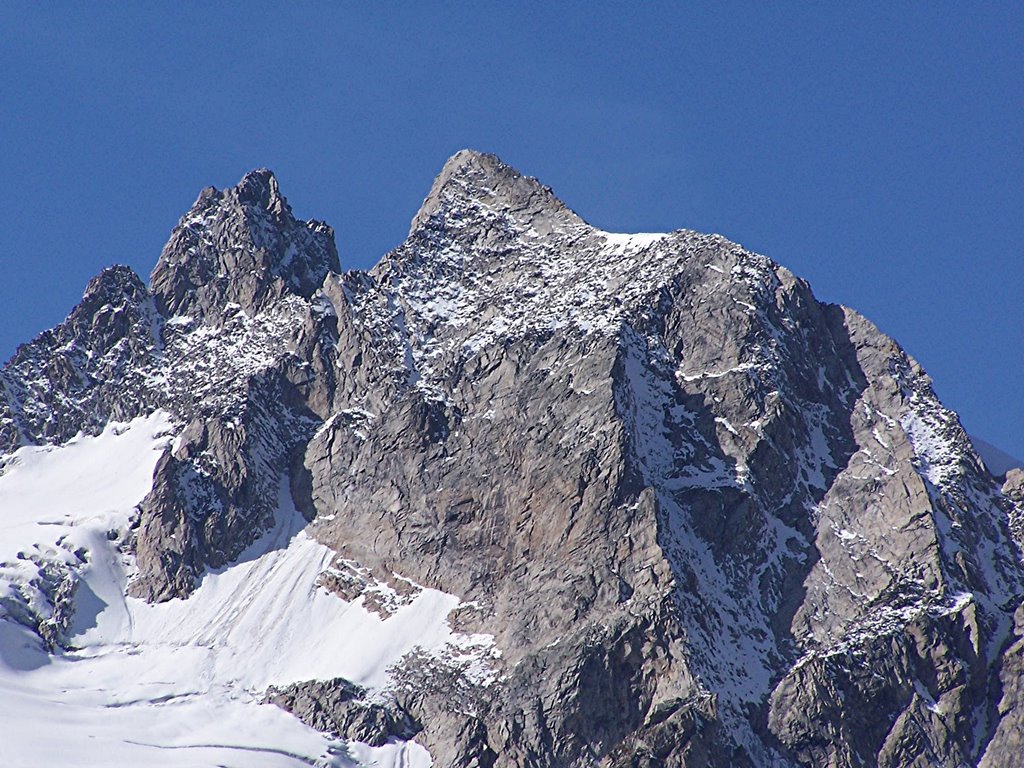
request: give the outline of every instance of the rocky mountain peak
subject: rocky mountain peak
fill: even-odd
[[[283,218],[292,216],[291,208],[286,199],[281,193],[277,179],[271,170],[264,168],[260,168],[247,172],[234,190],[240,202],[252,205],[267,212],[276,217]]]
[[[70,339],[77,339],[79,344],[84,346],[95,345],[105,334],[100,330],[111,325],[118,327],[116,334],[120,336],[129,313],[149,300],[145,284],[131,268],[121,265],[115,265],[105,269],[88,283],[81,301],[70,314],[64,324]]]
[[[534,178],[524,175],[492,154],[463,149],[452,156],[444,165],[411,225],[410,236],[426,232],[482,232],[493,238],[497,230],[531,231],[540,236],[587,227],[582,219],[555,196],[552,190]]]
[[[195,315],[215,319],[221,316],[229,304],[237,305],[247,312],[257,312],[273,300],[288,293],[309,297],[317,290],[328,273],[340,271],[333,229],[324,222],[296,220],[271,170],[257,169],[246,174],[237,186],[221,191],[211,187],[204,190],[195,203],[174,229],[151,276],[151,288],[161,312],[167,315]]]
[[[76,308],[76,312],[90,306],[105,303],[118,304],[125,300],[136,301],[144,299],[147,294],[145,285],[134,271],[129,267],[122,265],[114,265],[104,269],[96,276],[89,281],[84,292],[81,304]]]
[[[79,303],[61,324],[42,333],[30,343],[21,345],[0,374],[0,388],[7,396],[7,401],[0,404],[0,452],[11,450],[22,444],[63,442],[79,432],[101,429],[109,419],[135,416],[138,400],[135,393],[125,394],[136,382],[131,381],[156,344],[152,334],[156,325],[151,298],[142,280],[129,267],[117,265],[106,268],[89,282]]]

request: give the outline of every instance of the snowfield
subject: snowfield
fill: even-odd
[[[32,582],[45,564],[60,564],[79,575],[69,642],[76,649],[51,656],[38,638],[0,607],[0,694],[5,706],[0,724],[0,762],[5,766],[71,765],[236,766],[370,766],[418,768],[432,765],[429,753],[415,742],[394,742],[379,748],[329,738],[273,705],[260,704],[267,686],[343,676],[372,690],[390,685],[389,667],[414,649],[444,658],[474,658],[480,671],[494,652],[490,636],[454,634],[445,620],[459,598],[427,588],[384,620],[362,606],[362,597],[349,604],[317,585],[318,576],[330,567],[336,553],[309,538],[282,482],[277,524],[229,567],[207,574],[190,598],[152,605],[123,594],[133,566],[116,542],[131,523],[135,507],[150,490],[153,468],[171,441],[171,423],[163,413],[113,425],[97,437],[79,437],[60,447],[25,447],[6,459],[0,485],[0,596],[27,595],[37,615],[46,617],[50,608],[44,593],[33,594]]]

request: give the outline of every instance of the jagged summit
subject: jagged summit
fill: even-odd
[[[112,304],[117,307],[123,297],[140,302],[146,295],[146,287],[131,267],[116,264],[105,268],[89,281],[83,294],[82,300],[72,313],[72,317],[78,314],[84,315],[93,313],[104,304]]]
[[[410,227],[410,237],[422,231],[441,231],[465,228],[471,221],[490,230],[511,229],[523,232],[532,230],[539,236],[586,227],[585,222],[554,195],[553,191],[533,177],[525,176],[493,154],[464,149],[452,156],[444,165]]]
[[[266,168],[259,168],[246,173],[236,188],[239,200],[244,203],[252,204],[278,217],[291,217],[292,213],[291,208],[286,199],[281,193],[278,182],[272,171]]]
[[[270,301],[289,292],[308,298],[319,288],[328,273],[340,271],[333,229],[321,221],[303,221],[295,219],[274,175],[268,169],[257,169],[246,174],[237,186],[221,191],[211,187],[204,190],[193,206],[174,229],[151,276],[150,286],[161,312],[168,315],[200,315],[206,317],[222,313],[229,304],[236,304],[248,312],[257,311]]]

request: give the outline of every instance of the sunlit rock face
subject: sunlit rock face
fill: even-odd
[[[687,231],[625,235],[595,230],[544,186],[489,155],[463,150],[446,162],[402,244],[367,272],[341,272],[330,226],[295,219],[271,172],[258,169],[228,190],[206,189],[173,232],[146,287],[129,269],[106,269],[64,323],[23,347],[0,373],[0,502],[0,516],[2,685],[22,690],[66,690],[111,754],[154,765],[189,751],[199,765],[220,765],[240,748],[265,765],[381,763],[450,766],[1013,766],[1020,755],[1022,599],[1020,472],[993,478],[917,363],[854,310],[818,302],[807,284],[772,261],[717,236]],[[212,730],[189,743],[158,729],[144,747],[132,730],[171,710]],[[113,672],[121,657],[143,658],[177,685]],[[71,678],[72,659],[93,669],[105,693],[84,695]],[[26,506],[26,495],[60,475],[82,478]],[[68,701],[37,696],[23,718],[41,718]],[[97,714],[125,700],[129,714],[122,729]],[[100,515],[106,474],[143,480],[110,484],[110,502]],[[217,726],[206,722],[203,706],[232,713]]]

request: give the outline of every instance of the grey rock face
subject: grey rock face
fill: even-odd
[[[353,739],[375,746],[381,746],[391,739],[407,740],[414,737],[420,728],[394,699],[381,702],[367,700],[367,691],[342,678],[323,681],[311,681],[280,688],[271,687],[267,693],[265,701],[276,705],[294,714],[311,727],[349,739]]]
[[[0,452],[6,453],[25,443],[45,442],[62,443],[81,431],[99,431],[109,420],[125,420],[146,411],[144,368],[151,364],[160,321],[145,286],[129,268],[117,266],[105,270],[89,283],[81,302],[61,325],[40,335],[33,343],[22,345],[0,373],[3,397],[0,407]]]
[[[246,312],[256,312],[287,293],[309,298],[322,284],[328,273],[340,271],[332,229],[323,222],[296,220],[272,173],[264,168],[248,173],[236,187],[222,191],[207,187],[174,230],[151,276],[151,290],[163,315],[195,315],[206,318],[223,311],[230,304],[237,304]]]
[[[463,230],[462,237],[472,237],[475,244],[490,248],[513,242],[516,235],[527,232],[538,238],[575,231],[581,233],[587,229],[585,222],[556,198],[551,189],[507,166],[493,155],[463,149],[449,159],[436,179],[427,197],[412,222],[409,235],[437,242],[454,226]]]
[[[1003,654],[999,677],[998,686],[993,686],[989,706],[996,705],[993,719],[997,724],[978,764],[982,768],[1008,768],[1017,764],[1024,753],[1024,605],[1015,611],[1013,632],[1010,638],[1010,645]]]
[[[103,273],[65,324],[21,350],[4,371],[3,446],[59,439],[160,407],[174,415],[180,432],[141,508],[133,545],[140,573],[130,590],[152,601],[186,595],[205,567],[226,565],[268,525],[283,486],[310,521],[307,532],[336,551],[344,569],[323,575],[320,586],[351,601],[378,584],[414,583],[456,594],[464,604],[448,621],[460,630],[491,634],[500,655],[486,680],[461,661],[411,655],[391,671],[392,686],[383,701],[343,680],[311,681],[268,692],[268,699],[322,730],[371,742],[416,736],[444,766],[1010,766],[1019,758],[1023,497],[1014,471],[1001,487],[980,462],[955,415],[940,404],[924,371],[893,342],[853,310],[817,302],[808,285],[771,261],[722,238],[683,230],[663,235],[615,235],[592,228],[543,186],[490,156],[463,150],[446,163],[403,243],[370,272],[339,274],[330,228],[295,220],[270,173],[257,170],[231,191],[205,191],[171,236],[147,289],[125,271]]]
[[[1007,472],[1002,491],[1007,500],[1010,509],[1009,514],[1011,529],[1019,546],[1024,547],[1024,469],[1012,469]]]
[[[363,376],[360,387],[337,393],[338,416],[306,449],[314,507],[332,519],[312,527],[320,538],[376,573],[399,572],[478,602],[484,608],[467,625],[496,633],[506,677],[474,731],[464,723],[434,739],[431,728],[455,718],[421,695],[425,739],[447,765],[495,754],[510,764],[580,764],[648,759],[682,765],[705,759],[741,764],[959,764],[978,760],[991,714],[987,691],[1021,586],[1019,555],[1009,534],[1006,501],[979,464],[954,416],[940,406],[918,366],[855,312],[818,304],[806,285],[772,263],[721,239],[681,231],[660,239],[615,237],[590,229],[539,186],[485,156],[461,153],[447,163],[403,245],[346,296],[353,327],[383,341],[374,351],[375,380],[350,367],[340,378]],[[685,709],[693,725],[652,753],[644,724],[679,701],[714,703]],[[583,640],[604,627],[649,638],[635,665],[600,662],[616,633],[592,645]],[[949,721],[914,730],[933,700],[949,710]],[[820,710],[799,699],[830,690],[840,704]],[[888,681],[876,691],[858,670],[864,659]],[[548,667],[552,643],[570,654]],[[881,719],[872,698],[882,690],[888,703]],[[857,727],[856,717],[877,718],[872,729]],[[921,633],[926,652],[905,638]],[[976,623],[975,652],[964,650]]]

